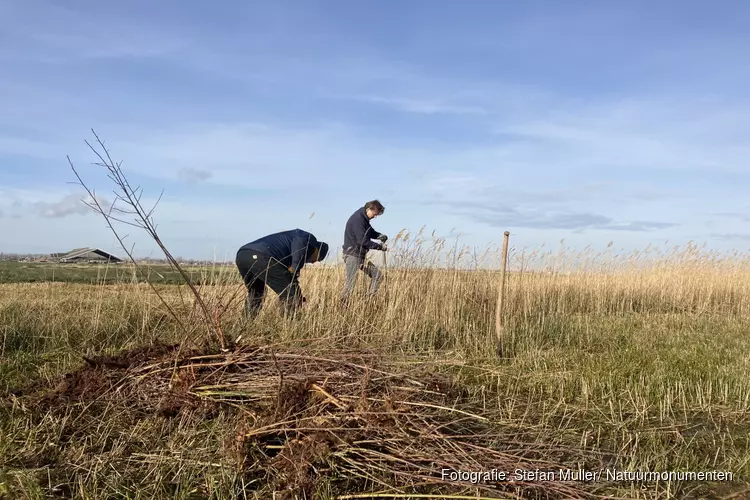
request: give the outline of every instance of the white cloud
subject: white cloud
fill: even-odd
[[[38,201],[33,203],[33,207],[36,212],[43,217],[50,218],[60,218],[72,215],[85,215],[95,210],[85,203],[94,204],[94,200],[88,196],[84,197],[74,194],[70,194],[59,200],[51,202],[45,201]],[[111,205],[105,198],[97,197],[97,201],[101,207],[105,210]]]
[[[58,219],[76,215],[82,216],[95,213],[94,209],[85,203],[93,204],[92,198],[86,193],[61,192],[57,190],[31,190],[8,188],[10,189],[0,189],[0,195],[3,199],[4,204],[15,216],[20,217],[35,215],[45,218]],[[96,195],[96,200],[104,211],[109,210],[111,203],[106,197]]]

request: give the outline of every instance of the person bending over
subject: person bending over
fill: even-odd
[[[266,285],[277,293],[283,306],[284,316],[294,313],[304,300],[298,280],[300,272],[306,263],[314,263],[324,260],[328,252],[328,243],[319,242],[313,234],[300,229],[294,229],[268,235],[243,245],[238,251],[236,257],[236,265],[242,277],[248,293],[245,302],[245,313],[253,319],[260,311],[266,292]]]

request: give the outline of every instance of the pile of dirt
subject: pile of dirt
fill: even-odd
[[[113,355],[105,355],[94,357],[82,357],[84,364],[78,369],[66,374],[52,384],[43,380],[33,381],[26,386],[9,390],[10,395],[20,398],[28,409],[41,409],[57,414],[68,412],[71,405],[83,405],[89,413],[99,407],[107,407],[113,403],[122,402],[145,417],[156,411],[161,411],[166,416],[177,414],[171,402],[176,399],[188,401],[194,405],[200,400],[190,396],[183,391],[175,390],[163,391],[160,383],[154,388],[149,381],[141,382],[133,378],[133,372],[155,364],[162,366],[171,363],[178,363],[198,353],[194,351],[180,353],[178,344],[157,344],[136,348]]]
[[[34,384],[11,396],[32,411],[69,411],[70,405],[80,405],[81,411],[104,414],[113,404],[127,409],[129,421],[156,416],[171,418],[188,414],[209,419],[223,412],[238,417],[234,434],[226,437],[226,454],[246,478],[248,484],[258,485],[256,495],[279,498],[312,498],[321,487],[349,493],[379,490],[393,493],[394,487],[411,493],[454,494],[482,491],[524,498],[592,498],[585,483],[499,480],[495,475],[475,482],[469,476],[458,480],[449,473],[461,471],[530,471],[586,468],[590,470],[602,467],[601,458],[544,444],[511,425],[490,421],[450,379],[430,372],[427,365],[407,371],[395,369],[376,353],[343,351],[321,357],[292,352],[277,352],[265,346],[240,347],[228,352],[181,352],[177,345],[159,345],[111,356],[87,359],[80,369],[64,376],[57,385]]]

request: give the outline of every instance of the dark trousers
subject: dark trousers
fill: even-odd
[[[283,306],[283,311],[285,315],[292,313],[301,305],[302,301],[301,291],[297,280],[285,265],[274,258],[252,250],[242,250],[237,253],[236,260],[236,265],[243,280],[248,293],[245,302],[245,311],[248,316],[255,317],[261,308],[266,292],[266,285],[278,294]]]

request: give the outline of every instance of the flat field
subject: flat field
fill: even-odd
[[[179,284],[184,282],[179,272],[175,269],[168,265],[148,265],[144,273],[139,273],[131,263],[107,264],[62,264],[51,262],[32,262],[6,261],[0,263],[0,283],[10,284],[15,283],[59,283],[104,284],[143,283],[148,281],[161,284]],[[199,282],[206,277],[212,275],[211,267],[184,266],[183,269],[194,282]]]
[[[344,278],[342,268],[305,268],[300,281],[308,301],[297,318],[282,318],[272,292],[260,316],[252,323],[242,317],[243,289],[233,267],[194,270],[206,308],[230,344],[224,352],[189,288],[163,268],[154,286],[132,280],[133,270],[125,265],[102,281],[102,268],[5,265],[0,273],[0,498],[306,498],[398,498],[399,492],[422,492],[422,498],[583,498],[748,498],[750,485],[750,258],[718,258],[693,249],[679,254],[607,256],[598,264],[572,256],[554,256],[573,264],[564,272],[530,273],[512,260],[506,286],[503,357],[498,356],[494,323],[499,281],[497,272],[451,269],[392,269],[374,301],[360,296],[346,309],[337,300]],[[450,483],[451,468],[468,473],[503,468],[517,481],[488,476]],[[588,481],[564,481],[567,470],[598,474]],[[170,359],[163,344],[178,344],[191,349]],[[398,373],[409,378],[385,387]]]

